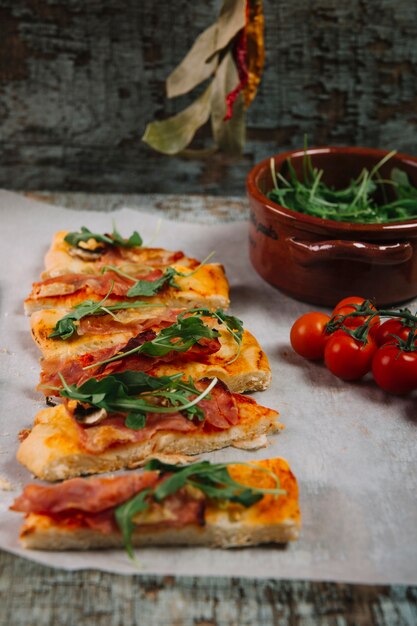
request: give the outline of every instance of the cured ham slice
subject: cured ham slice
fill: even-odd
[[[72,411],[75,407],[71,402],[67,404],[68,409],[72,416],[77,428],[79,443],[85,450],[93,454],[99,454],[112,447],[118,445],[132,443],[141,443],[151,439],[154,434],[159,431],[166,431],[182,433],[199,432],[209,432],[229,429],[239,422],[239,413],[234,394],[231,394],[223,383],[219,382],[211,391],[208,399],[203,399],[198,405],[204,413],[204,421],[194,421],[180,412],[170,413],[148,413],[146,417],[146,424],[143,428],[136,430],[129,428],[125,425],[126,416],[120,415],[111,415],[103,420],[97,425],[85,426],[78,423]],[[207,387],[207,383],[200,381],[196,386],[201,392]]]
[[[95,513],[117,506],[145,488],[154,487],[158,480],[158,472],[147,472],[142,474],[133,473],[128,475],[110,478],[93,478],[86,481],[80,478],[75,478],[60,484],[47,486],[33,485],[26,486],[21,496],[17,498],[12,506],[12,510],[28,513],[33,512],[55,515],[65,511],[74,510]]]
[[[115,508],[146,489],[155,487],[161,480],[158,472],[146,472],[142,474],[133,474],[112,478],[92,478],[88,480],[80,478],[71,479],[60,484],[49,486],[27,485],[23,492],[14,502],[10,509],[15,511],[48,516],[57,523],[69,523],[73,526],[87,527],[102,533],[107,534],[118,530],[114,514]],[[161,526],[180,527],[189,524],[203,525],[205,500],[200,494],[194,494],[185,488],[180,490],[166,498],[162,506],[155,502],[150,502],[149,510],[141,523],[140,517],[136,519],[136,524],[150,530]]]
[[[84,272],[82,267],[71,272],[53,271],[43,274],[44,280],[33,284],[32,290],[25,302],[25,311],[29,314],[42,309],[61,308],[70,308],[88,300],[99,301],[108,295],[106,301],[108,305],[131,299],[132,302],[141,301],[175,307],[205,307],[210,309],[229,308],[229,289],[223,266],[219,264],[209,264],[193,267],[186,263],[178,263],[169,266],[172,270],[166,280],[162,279],[167,270],[160,267],[153,268],[148,265],[125,264],[120,268],[127,276],[120,275],[119,271],[107,270],[103,274],[97,273],[95,265],[93,272]],[[161,279],[155,289],[147,289],[148,295],[140,295],[141,289],[135,289],[136,295],[126,295],[139,279],[152,283]],[[168,278],[172,276],[175,269],[175,285]]]
[[[137,280],[142,280],[148,282],[154,282],[163,276],[163,271],[160,269],[154,269],[144,268],[143,273],[132,275],[132,279],[127,278],[115,272],[110,270],[98,275],[68,274],[46,279],[40,282],[34,283],[31,298],[34,299],[55,296],[73,294],[82,289],[89,288],[91,292],[103,297],[107,295],[111,289],[112,296],[126,297],[129,290]]]
[[[174,323],[180,313],[186,309],[167,309],[163,314],[151,318],[143,319],[124,320],[122,315],[113,317],[109,315],[91,316],[81,319],[77,328],[77,335],[87,337],[95,334],[106,335],[110,335],[119,331],[131,331],[137,334],[154,327],[164,328]]]
[[[132,443],[139,443],[148,440],[157,432],[162,430],[166,431],[186,433],[198,430],[196,425],[178,412],[173,414],[148,414],[146,422],[146,426],[139,430],[134,430],[129,428],[124,425],[125,417],[120,416],[110,417],[96,426],[84,427],[78,424],[79,440],[80,445],[87,451],[94,454],[99,454],[116,445]]]
[[[209,339],[203,338],[186,352],[180,353],[173,350],[164,356],[152,357],[137,353],[131,354],[115,361],[87,369],[85,367],[107,360],[118,354],[123,354],[152,340],[156,337],[156,333],[149,329],[130,339],[124,344],[98,350],[93,353],[82,354],[77,357],[59,357],[42,360],[42,370],[38,389],[42,391],[47,395],[59,395],[59,391],[49,388],[54,387],[62,387],[60,373],[67,383],[80,385],[91,377],[100,378],[110,374],[127,370],[142,371],[147,372],[158,363],[167,363],[178,358],[178,353],[186,360],[194,360],[219,351],[221,346],[220,342],[217,338]]]
[[[225,430],[235,425],[239,422],[239,415],[237,405],[233,395],[227,389],[223,383],[218,383],[211,393],[211,400],[204,399],[198,404],[205,414],[205,422],[204,426],[205,430],[214,429],[221,430]],[[197,388],[201,385],[197,383]]]

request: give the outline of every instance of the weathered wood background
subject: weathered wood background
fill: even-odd
[[[46,567],[0,552],[0,569],[8,574],[0,577],[0,594],[3,599],[0,614],[0,626],[217,626],[414,626],[417,622],[417,590],[413,587],[397,587],[279,581],[269,580],[262,581],[219,578],[188,578],[123,576],[95,571],[67,572]]]
[[[417,3],[413,0],[316,0],[293,0],[289,2],[265,0],[267,61],[260,93],[249,111],[246,152],[240,160],[218,155],[208,159],[190,160],[161,156],[151,151],[140,139],[146,123],[184,108],[187,97],[171,103],[164,98],[164,79],[185,54],[199,32],[213,22],[219,7],[219,0],[159,0],[0,0],[0,185],[10,188],[138,192],[243,194],[245,176],[252,164],[273,152],[302,145],[304,132],[308,134],[310,144],[362,144],[417,153]],[[208,132],[200,134],[199,143],[208,144]]]

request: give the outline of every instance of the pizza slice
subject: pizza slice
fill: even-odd
[[[141,236],[135,231],[129,239],[123,238],[114,227],[112,234],[99,234],[91,232],[88,228],[82,227],[79,232],[59,231],[54,235],[51,246],[45,256],[45,270],[41,276],[43,280],[61,275],[72,274],[99,274],[102,268],[108,265],[122,266],[131,265],[138,268],[143,267],[163,268],[178,263],[191,269],[195,269],[200,263],[196,260],[188,257],[181,251],[170,251],[163,248],[144,247]]]
[[[202,264],[191,270],[187,266],[176,263],[165,268],[143,267],[118,267],[114,265],[104,266],[100,274],[77,274],[69,273],[49,278],[33,284],[31,293],[25,301],[25,311],[28,315],[40,309],[55,308],[71,308],[87,300],[98,302],[106,297],[107,304],[111,305],[126,301],[134,303],[138,300],[173,307],[181,307],[202,306],[210,308],[229,308],[229,288],[222,264]]]
[[[277,412],[257,404],[253,398],[230,392],[225,385],[216,379],[199,381],[185,380],[181,372],[172,376],[154,377],[142,372],[128,371],[97,380],[93,377],[79,386],[67,384],[63,378],[64,389],[59,390],[65,403],[39,411],[32,430],[21,433],[22,442],[17,453],[17,459],[39,478],[52,481],[80,475],[104,472],[139,466],[151,457],[174,459],[231,446],[248,449],[254,449],[268,445],[267,434],[281,429]]]
[[[296,480],[285,459],[276,458],[248,463],[214,464],[204,461],[188,466],[169,465],[153,459],[147,466],[147,471],[106,478],[72,479],[53,486],[27,485],[10,509],[25,514],[25,520],[20,532],[20,540],[25,548],[47,550],[71,550],[125,547],[130,557],[134,556],[133,547],[151,545],[204,545],[226,548],[274,542],[284,543],[298,539],[301,523]]]
[[[87,302],[70,311],[55,309],[36,312],[31,317],[32,336],[43,354],[40,388],[47,395],[53,395],[48,387],[61,388],[60,373],[69,384],[79,384],[93,376],[100,378],[111,373],[132,369],[156,375],[170,375],[182,371],[185,376],[198,380],[204,377],[218,377],[234,392],[263,390],[269,385],[271,376],[268,360],[257,341],[242,325],[240,320],[220,310],[211,312],[207,309],[172,309],[165,307],[150,308],[139,302],[136,308],[126,308],[129,304],[110,305]]]

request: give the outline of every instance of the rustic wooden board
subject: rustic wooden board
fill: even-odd
[[[417,622],[417,589],[413,587],[372,587],[341,584],[276,581],[250,581],[220,578],[211,579],[158,577],[123,576],[94,571],[67,572],[46,567],[0,552],[0,593],[2,600],[0,626],[52,625],[57,626],[89,625],[102,626],[128,626],[136,624],[143,626],[323,626],[414,626]]]
[[[245,176],[252,164],[274,152],[302,145],[304,133],[308,133],[310,144],[362,144],[417,153],[417,4],[411,0],[353,0],[347,4],[332,0],[280,2],[265,0],[267,64],[260,92],[248,115],[248,140],[244,155],[239,159],[219,155],[197,160],[161,156],[151,151],[140,139],[147,121],[162,118],[184,106],[188,97],[171,103],[164,98],[164,80],[189,48],[198,33],[212,22],[220,3],[216,0],[157,2],[150,0],[0,0],[0,186],[18,189],[58,189],[96,191],[234,194],[243,194]],[[199,144],[208,145],[208,132],[200,133]]]

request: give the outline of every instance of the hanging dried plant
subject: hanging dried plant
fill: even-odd
[[[254,98],[261,79],[264,63],[263,20],[262,0],[224,0],[219,16],[215,23],[200,34],[185,57],[166,80],[167,95],[170,99],[190,92],[197,86],[212,77],[207,87],[195,101],[181,112],[163,121],[155,121],[147,125],[143,140],[154,149],[168,155],[175,155],[183,152],[191,142],[197,130],[210,120],[214,142],[209,152],[220,150],[229,154],[240,154],[243,150],[245,138],[245,112]],[[188,154],[198,156],[208,151],[187,150]]]

